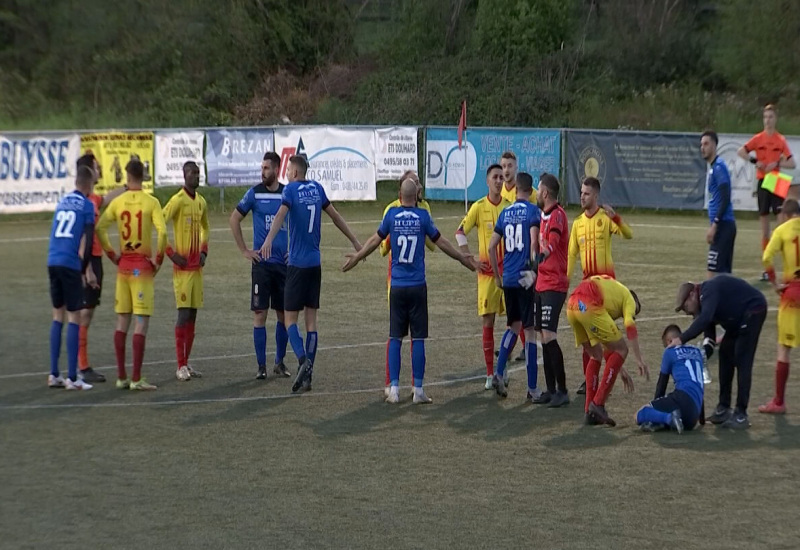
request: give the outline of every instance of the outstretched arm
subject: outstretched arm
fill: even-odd
[[[455,248],[449,240],[440,235],[434,242],[445,254],[458,261],[468,269],[475,272],[475,266],[471,256],[464,254]]]
[[[330,202],[326,208],[324,209],[331,219],[336,227],[345,235],[352,244],[355,250],[358,251],[362,248],[361,244],[352,232],[345,220]]]
[[[342,267],[342,271],[346,272],[352,269],[359,262],[367,257],[376,249],[377,249],[383,239],[377,232],[369,238],[365,244],[358,249],[356,253],[350,253],[345,255],[347,259],[346,263]]]

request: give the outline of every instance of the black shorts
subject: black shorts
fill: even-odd
[[[57,309],[66,306],[67,311],[74,312],[82,309],[83,295],[83,288],[82,275],[80,271],[61,266],[48,266],[51,299],[53,307]]]
[[[410,332],[412,339],[424,339],[428,337],[428,318],[427,285],[421,285],[410,287],[391,287],[390,292],[390,338],[404,338]]]
[[[285,311],[301,311],[307,307],[314,309],[319,309],[320,301],[321,279],[321,266],[302,268],[288,265],[285,285],[284,306]]]
[[[784,200],[773,193],[761,187],[763,179],[758,180],[757,198],[759,215],[763,216],[768,215],[771,210],[774,215],[778,215],[781,211]]]
[[[528,289],[521,287],[508,287],[503,289],[505,301],[507,321],[507,326],[511,326],[514,322],[521,322],[524,328],[532,328],[535,324],[535,294],[532,288]]]
[[[676,390],[663,397],[656,399],[651,402],[651,406],[655,409],[661,412],[670,413],[675,410],[680,411],[684,429],[689,430],[693,429],[696,425],[699,419],[699,411],[691,397],[686,393],[680,390]]]
[[[737,231],[735,222],[731,221],[722,221],[718,223],[714,241],[710,246],[707,259],[707,270],[716,273],[732,273],[732,265],[734,249],[734,245]]]
[[[284,311],[284,296],[287,273],[287,266],[274,263],[258,263],[252,265],[251,276],[252,285],[251,290],[251,311],[265,311],[271,308],[277,311]]]
[[[103,273],[103,268],[102,257],[98,256],[91,256],[89,262],[96,277],[98,284],[98,288],[93,288],[87,284],[83,291],[83,299],[82,308],[87,309],[95,308],[100,305],[100,301],[102,289]]]
[[[566,299],[566,292],[551,291],[535,292],[535,312],[536,314],[534,327],[536,331],[546,330],[555,333],[557,332],[560,315]]]

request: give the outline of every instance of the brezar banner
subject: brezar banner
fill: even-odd
[[[406,170],[417,170],[417,156],[418,132],[417,127],[395,127],[391,128],[375,129],[376,157],[376,177],[377,181],[399,179]]]
[[[275,129],[275,141],[276,151],[281,155],[280,182],[287,183],[286,174],[289,158],[294,155],[304,154],[309,162],[308,179],[316,181],[323,185],[329,199],[333,201],[350,200],[376,200],[375,148],[374,144],[375,134],[372,129],[355,129],[328,127],[286,127]]]
[[[706,173],[706,164],[699,152],[700,134],[664,134],[637,132],[610,132],[570,131],[567,135],[567,163],[566,194],[569,203],[579,203],[581,182],[591,175],[601,181],[601,201],[620,207],[633,207],[699,210],[703,208]]]
[[[156,187],[165,186],[180,186],[184,185],[183,166],[187,161],[194,161],[200,168],[200,185],[206,185],[203,149],[204,133],[200,131],[185,131],[181,132],[157,132],[155,138],[155,153],[156,157],[155,176],[155,183]]]
[[[731,176],[732,191],[731,198],[734,209],[741,211],[757,211],[757,200],[754,194],[756,187],[756,170],[755,165],[739,157],[736,152],[753,136],[741,134],[719,134],[718,155],[725,161]],[[800,139],[786,136],[787,142],[793,156],[800,154]],[[790,170],[781,168],[781,172],[793,176],[793,185],[800,184],[800,170]],[[706,189],[705,205],[707,208],[708,200],[707,191]]]
[[[0,213],[13,213],[53,211],[63,194],[74,187],[75,164],[80,153],[80,138],[78,134],[71,134],[46,136],[33,134],[8,136],[0,134]]]
[[[207,183],[211,186],[252,186],[261,182],[261,164],[265,153],[274,150],[274,135],[272,129],[244,129],[240,130],[211,130],[206,133],[206,162],[208,178]]]
[[[542,172],[559,174],[560,158],[560,130],[483,128],[468,129],[460,151],[457,140],[457,127],[447,128],[428,128],[426,136],[426,161],[425,174],[426,198],[433,200],[464,200],[465,178],[468,188],[468,200],[475,201],[486,195],[485,171],[491,164],[498,163],[503,152],[510,150],[517,156],[519,171],[531,173],[536,184]]]

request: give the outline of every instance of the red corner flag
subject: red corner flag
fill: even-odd
[[[467,127],[467,113],[466,100],[463,100],[461,106],[461,113],[458,128],[458,146],[460,151],[462,144],[462,140],[463,134]]]

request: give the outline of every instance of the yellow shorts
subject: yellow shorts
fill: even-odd
[[[800,304],[792,303],[787,303],[781,301],[778,312],[777,320],[778,344],[791,348],[797,347],[800,339]]]
[[[614,321],[604,308],[588,308],[579,301],[570,299],[567,309],[567,317],[575,335],[576,346],[580,347],[587,341],[591,347],[599,343],[606,344],[618,341],[622,338],[622,334]]]
[[[202,270],[187,271],[179,270],[173,271],[173,282],[176,305],[177,308],[186,308],[199,309],[203,307],[203,285]]]
[[[505,314],[505,310],[503,290],[496,287],[494,277],[478,274],[478,315],[483,316],[489,314]]]
[[[152,316],[154,309],[154,282],[152,273],[140,273],[137,269],[130,273],[117,273],[115,296],[115,312],[119,314],[130,314],[146,316]]]

